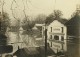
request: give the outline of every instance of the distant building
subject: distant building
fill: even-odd
[[[44,46],[44,41],[42,37],[42,28],[43,24],[34,24],[36,25],[32,28],[33,34],[34,39],[35,37],[35,45],[38,46]]]
[[[43,24],[34,24],[36,25],[32,28],[34,33],[32,34],[35,34],[36,38],[42,38],[42,30]]]
[[[47,25],[47,38],[48,36],[47,41],[48,42],[50,47],[55,51],[55,53],[62,51],[67,51],[67,40],[66,42],[67,36],[67,27],[64,25],[66,21],[65,19],[60,19],[62,20],[55,20],[51,23]],[[43,27],[43,32],[45,29],[45,24]],[[44,34],[44,32],[42,33]],[[46,36],[42,36],[44,37]]]

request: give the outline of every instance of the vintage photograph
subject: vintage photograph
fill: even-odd
[[[0,57],[80,57],[80,0],[0,0]]]

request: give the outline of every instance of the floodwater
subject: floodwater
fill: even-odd
[[[35,38],[31,37],[26,34],[23,35],[22,32],[24,31],[17,33],[19,32],[12,32],[10,31],[6,33],[7,37],[8,37],[7,40],[8,45],[12,45],[13,47],[13,53],[19,49],[17,48],[20,48],[31,47],[35,46]]]
[[[9,32],[9,37],[8,41],[9,39],[8,43],[19,43],[23,42],[28,45],[32,44],[33,41],[31,40],[34,38],[32,38],[26,34],[25,35],[19,34],[16,32]]]

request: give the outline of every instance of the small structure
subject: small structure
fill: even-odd
[[[42,30],[43,24],[35,24],[35,26],[31,29],[33,29],[33,33],[36,39],[37,38],[41,38],[42,40]]]
[[[32,28],[34,39],[35,37],[35,45],[38,46],[44,46],[44,42],[42,36],[42,28],[43,24],[34,24],[36,25]]]

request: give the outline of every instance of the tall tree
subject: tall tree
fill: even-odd
[[[62,13],[60,10],[54,10],[54,12],[49,15],[46,19],[47,24],[48,23],[52,23],[51,22],[56,19],[60,19],[63,14]]]
[[[3,12],[3,16],[2,14],[0,20],[1,24],[0,22],[1,28],[0,32],[1,30],[4,34],[5,33],[7,28],[10,24],[10,22],[9,15],[5,12]]]

